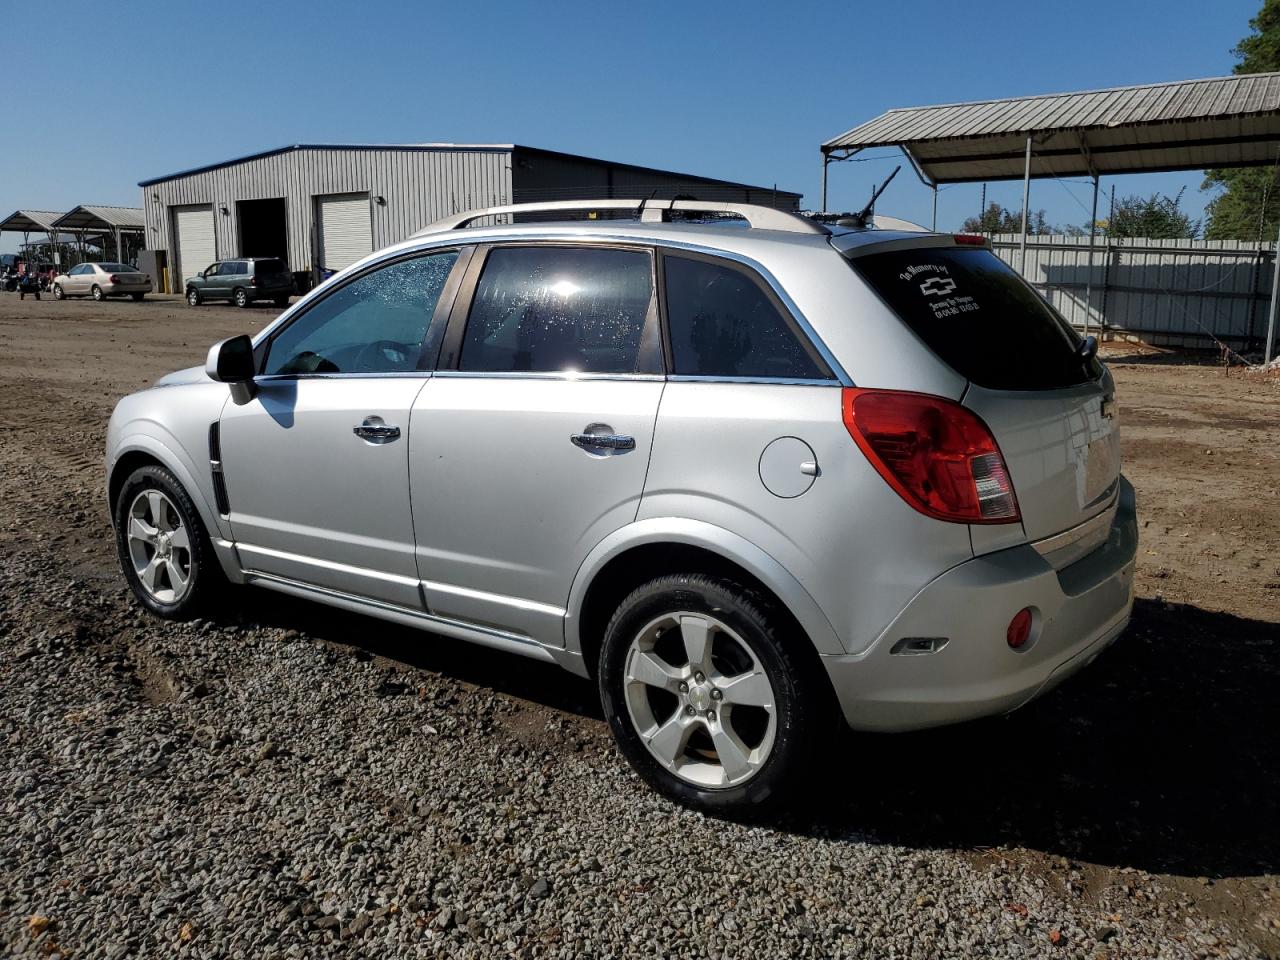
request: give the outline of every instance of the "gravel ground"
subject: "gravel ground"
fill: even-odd
[[[677,808],[647,791],[614,751],[589,685],[549,667],[264,593],[241,591],[218,619],[175,626],[140,613],[116,572],[101,495],[101,438],[113,399],[169,369],[197,362],[211,340],[260,325],[272,312],[130,304],[31,303],[0,295],[0,811],[0,946],[14,956],[121,957],[953,957],[1280,957],[1280,749],[1276,745],[1280,578],[1274,551],[1279,508],[1258,501],[1259,478],[1278,474],[1280,386],[1134,358],[1118,362],[1129,470],[1140,492],[1155,491],[1133,628],[1086,673],[1011,717],[910,736],[853,738],[829,744],[830,792],[768,824],[723,822]],[[1193,429],[1214,429],[1214,410],[1226,403],[1241,422],[1218,432],[1211,491],[1198,485]],[[1167,408],[1167,394],[1200,426],[1143,425]],[[1219,544],[1230,524],[1209,511],[1215,505],[1248,528]]]

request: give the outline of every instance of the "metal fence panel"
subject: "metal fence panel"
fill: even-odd
[[[1077,329],[1101,330],[1109,336],[1132,336],[1157,345],[1176,347],[1213,347],[1217,341],[1238,350],[1258,349],[1264,336],[1275,256],[1273,244],[1256,242],[1096,237],[1091,262],[1089,237],[1056,235],[1027,237],[1026,277]],[[997,234],[990,237],[996,254],[1016,269],[1020,261],[1018,234]]]

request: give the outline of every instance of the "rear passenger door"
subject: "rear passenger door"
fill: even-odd
[[[652,251],[639,247],[512,244],[479,249],[472,261],[450,323],[436,376],[417,399],[411,417],[410,472],[418,567],[430,611],[438,616],[492,626],[546,643],[563,646],[563,617],[572,577],[590,550],[608,534],[634,520],[643,489],[658,406],[664,388]]]

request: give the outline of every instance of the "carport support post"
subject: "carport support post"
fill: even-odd
[[[1276,255],[1273,259],[1273,280],[1267,330],[1267,339],[1264,351],[1264,363],[1270,363],[1273,358],[1276,334],[1278,298],[1280,298],[1280,231],[1278,231],[1276,250]]]
[[[932,187],[932,215],[931,230],[936,232],[937,226],[937,200],[938,188],[935,182]]]
[[[1096,173],[1093,177],[1093,196],[1089,235],[1089,249],[1087,261],[1086,290],[1086,306],[1084,330],[1084,336],[1088,336],[1089,332],[1092,308],[1092,272],[1094,264],[1094,253],[1096,233],[1097,208],[1099,188],[1099,179]]]
[[[1026,260],[1029,207],[1029,187],[1031,167],[1032,147],[1032,137],[1029,133],[1027,139],[1025,157],[1023,203],[1020,245],[1020,263],[1019,272],[1026,277]]]
[[[830,158],[824,151],[823,156],[822,179],[822,203],[821,212],[828,212],[828,171]]]
[[[116,257],[117,261],[123,264],[125,261],[121,244],[121,232],[118,226],[115,230],[115,237]]]

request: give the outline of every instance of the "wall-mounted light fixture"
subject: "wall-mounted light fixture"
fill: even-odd
[[[373,199],[375,203],[381,206],[386,206],[386,200],[384,196],[380,195],[375,195]]]
[[[220,212],[224,215],[229,216],[229,209],[226,203],[220,203],[219,206]]]
[[[157,193],[153,193],[152,196],[153,201],[158,202],[160,201],[160,195]]]

